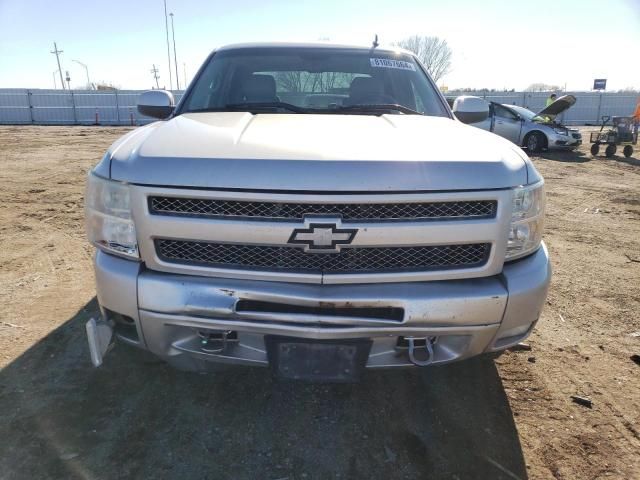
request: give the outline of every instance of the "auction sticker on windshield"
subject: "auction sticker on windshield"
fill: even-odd
[[[370,58],[370,62],[372,67],[386,68],[390,68],[415,71],[415,65],[412,63],[400,60],[389,59],[377,58]]]

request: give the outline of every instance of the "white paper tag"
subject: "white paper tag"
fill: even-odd
[[[372,67],[385,68],[389,68],[405,70],[415,71],[416,69],[414,64],[406,61],[390,59],[378,58],[370,58],[370,62]]]

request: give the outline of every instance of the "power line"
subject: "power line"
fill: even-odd
[[[170,89],[173,90],[172,76],[171,67],[170,50],[169,43],[168,20],[167,15],[167,11],[166,0],[163,0],[164,4],[165,25],[166,37],[167,50],[168,64],[168,69],[170,77]]]
[[[158,70],[154,63],[153,65],[153,68],[149,71],[153,74],[156,84],[157,88],[159,89],[159,79]]]
[[[180,90],[179,78],[178,69],[178,65],[176,51],[175,35],[174,22],[174,14],[170,13],[171,20],[172,34],[173,41],[174,57],[174,62],[176,77],[176,86],[177,90]]]
[[[61,66],[60,65],[59,54],[63,53],[63,51],[57,49],[57,45],[55,41],[54,44],[54,50],[49,53],[55,54],[57,59],[58,71],[60,75],[60,79],[63,91],[65,88],[64,81],[63,79]]]

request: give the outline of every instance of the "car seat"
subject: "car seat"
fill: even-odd
[[[270,75],[260,74],[252,74],[243,78],[239,83],[239,87],[232,93],[233,103],[267,103],[280,101],[276,93],[276,83],[274,77]]]
[[[389,103],[387,97],[384,93],[384,87],[381,81],[377,79],[369,77],[355,77],[352,81],[349,88],[349,95],[343,104],[348,105],[369,104],[382,103]]]

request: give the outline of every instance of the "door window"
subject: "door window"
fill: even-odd
[[[500,105],[496,104],[494,104],[494,110],[495,116],[500,117],[504,119],[511,120],[517,120],[518,118],[515,114],[506,108]]]

